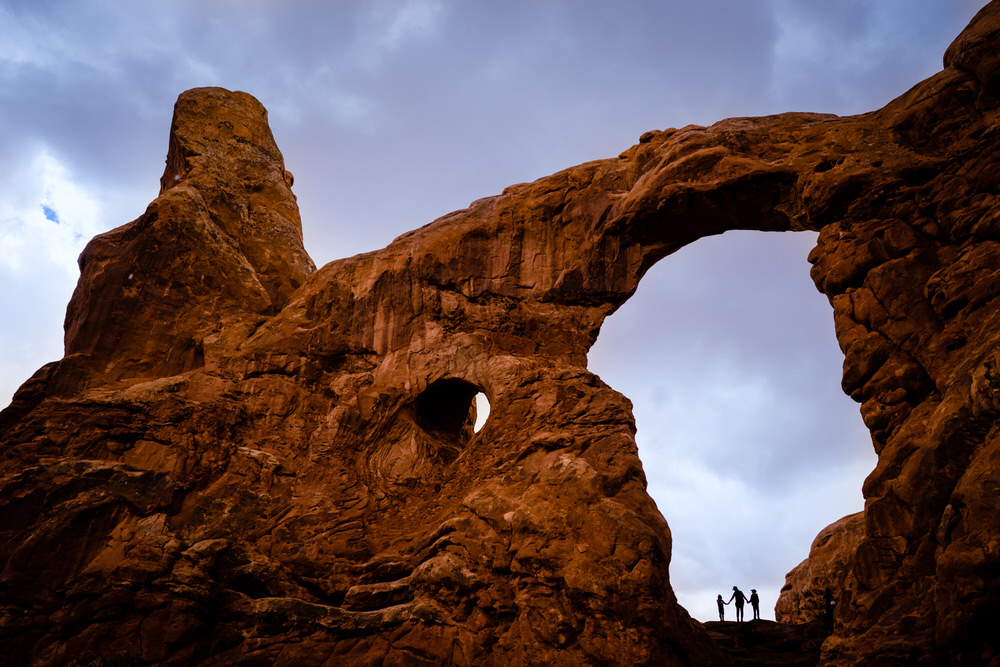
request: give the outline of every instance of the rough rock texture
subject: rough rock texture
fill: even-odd
[[[66,316],[66,357],[36,372],[0,417],[0,640],[13,663],[70,664],[128,656],[156,663],[319,665],[354,664],[718,664],[725,661],[705,631],[677,605],[668,581],[670,531],[646,492],[628,401],[586,370],[586,355],[604,319],[627,299],[650,265],[700,237],[735,229],[821,231],[811,262],[816,285],[830,298],[845,359],[843,388],[860,403],[880,460],[866,484],[862,533],[846,562],[835,633],[822,644],[826,664],[978,663],[1000,658],[992,627],[1000,606],[1000,514],[993,500],[1000,485],[1000,195],[1000,35],[1000,3],[985,8],[945,54],[945,69],[878,111],[853,117],[795,113],[648,133],[618,158],[587,163],[474,203],[372,252],[314,269],[302,246],[291,181],[255,99],[217,89],[190,90],[178,100],[161,194],[140,219],[95,239],[81,257],[81,279]],[[472,396],[481,389],[492,403],[490,418],[478,435],[471,432]]]
[[[825,528],[813,541],[807,558],[786,575],[786,580],[775,607],[775,617],[778,622],[789,624],[804,624],[824,620],[823,591],[829,587],[837,599],[845,587],[848,574],[852,570],[853,556],[864,535],[864,515],[860,512],[845,517]]]

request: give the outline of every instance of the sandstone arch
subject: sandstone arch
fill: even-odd
[[[845,362],[844,389],[858,400],[879,452],[879,466],[865,483],[864,535],[852,556],[840,623],[823,656],[832,663],[906,664],[916,656],[985,661],[998,655],[992,634],[999,515],[984,490],[997,486],[998,284],[997,129],[1000,4],[985,8],[946,53],[944,70],[878,111],[849,118],[795,113],[649,133],[618,158],[587,163],[474,203],[372,252],[313,269],[303,245],[291,182],[258,103],[246,94],[205,88],[181,94],[176,107],[162,192],[139,219],[93,240],[81,258],[81,279],[67,313],[66,358],[40,369],[0,416],[4,639],[16,657],[57,664],[114,650],[147,659],[227,664],[240,660],[302,665],[335,663],[578,664],[710,663],[721,659],[700,628],[677,606],[668,583],[669,529],[645,493],[627,401],[585,370],[585,356],[605,317],[626,300],[653,262],[700,237],[736,228],[819,230],[812,277],[833,305]],[[449,462],[429,455],[405,409],[435,381],[450,376],[482,388],[494,401],[491,423]]]

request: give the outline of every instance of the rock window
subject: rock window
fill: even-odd
[[[417,424],[426,432],[462,445],[471,439],[476,429],[477,403],[481,403],[485,397],[479,398],[480,390],[476,385],[461,379],[449,378],[434,382],[416,398],[415,408]]]

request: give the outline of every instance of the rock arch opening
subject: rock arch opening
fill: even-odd
[[[454,445],[464,446],[482,426],[483,420],[478,418],[481,407],[485,402],[487,415],[489,411],[489,403],[479,387],[465,380],[454,378],[444,378],[431,383],[417,398],[414,405],[417,425],[425,431],[445,440]]]
[[[728,232],[720,236],[704,238],[661,260],[643,279],[635,295],[607,320],[589,356],[590,369],[633,402],[639,452],[652,496],[670,526],[673,540],[670,580],[681,604],[699,621],[717,620],[714,598],[721,593],[728,599],[733,585],[760,592],[762,618],[770,618],[786,573],[807,556],[812,539],[828,524],[862,508],[861,485],[877,459],[857,407],[840,389],[842,357],[834,333],[831,307],[811,282],[806,258],[816,239],[815,233]],[[730,605],[726,619],[735,617]]]

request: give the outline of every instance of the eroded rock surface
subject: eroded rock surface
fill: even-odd
[[[825,611],[823,600],[824,591],[829,588],[835,599],[839,599],[840,593],[846,586],[848,574],[852,569],[854,555],[864,535],[864,515],[860,512],[845,517],[822,530],[813,541],[807,558],[786,575],[786,580],[774,609],[776,621],[786,624],[803,624],[824,621]]]
[[[138,220],[94,239],[81,258],[81,279],[67,312],[66,357],[36,372],[0,415],[0,628],[4,648],[15,661],[65,665],[129,655],[154,663],[321,665],[350,664],[719,664],[725,660],[703,629],[678,606],[669,585],[670,530],[646,493],[629,402],[586,370],[586,355],[604,319],[629,297],[650,265],[698,238],[732,229],[821,231],[811,262],[816,286],[830,298],[845,359],[843,388],[860,403],[880,460],[866,484],[862,534],[848,558],[835,632],[822,646],[828,665],[993,660],[1000,526],[993,491],[1000,486],[1000,352],[999,57],[1000,4],[985,8],[945,55],[945,69],[878,111],[854,117],[795,113],[648,133],[619,157],[580,165],[472,204],[371,252],[314,269],[304,249],[291,182],[258,103],[246,94],[213,89],[190,90],[178,99],[161,194]],[[469,427],[477,390],[491,401],[490,419],[477,435]]]

